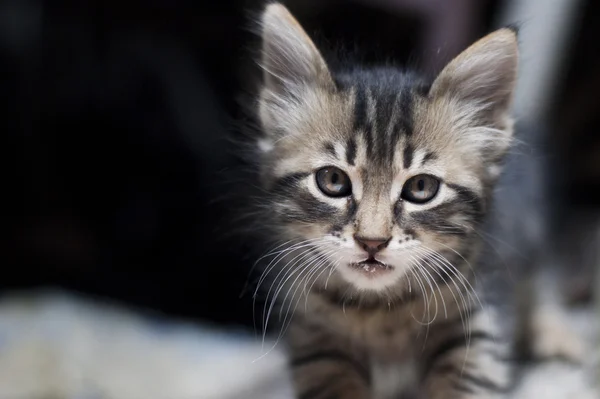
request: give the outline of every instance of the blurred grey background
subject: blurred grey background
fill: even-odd
[[[0,261],[5,272],[0,282],[0,292],[39,287],[56,287],[130,307],[152,309],[168,315],[253,329],[251,296],[240,296],[254,257],[252,241],[228,234],[232,212],[227,201],[220,201],[238,188],[227,172],[240,166],[226,139],[243,114],[239,101],[240,94],[252,94],[257,71],[253,58],[257,39],[252,32],[252,21],[264,2],[235,0],[208,1],[186,0],[74,1],[4,0],[0,1],[0,61],[4,102],[0,110],[6,136],[5,205],[7,237]],[[524,132],[518,137],[527,144],[520,152],[543,158],[541,175],[527,175],[534,185],[543,182],[547,248],[560,248],[559,255],[569,259],[564,290],[572,303],[588,302],[591,296],[591,270],[595,267],[600,198],[600,51],[600,3],[593,0],[301,0],[284,2],[319,43],[326,47],[343,43],[366,64],[392,59],[396,64],[420,67],[431,75],[474,40],[496,28],[513,22],[521,26],[522,70],[515,110]]]
[[[253,21],[265,2],[246,0],[127,0],[0,0],[0,66],[5,162],[3,191],[6,237],[0,256],[3,272],[0,285],[0,397],[75,397],[169,399],[249,397],[281,399],[289,395],[282,354],[274,351],[267,362],[254,363],[266,348],[247,345],[254,332],[252,297],[243,291],[251,265],[262,250],[251,235],[236,234],[235,198],[246,183],[236,173],[245,167],[227,140],[247,119],[243,106],[257,85],[256,44]],[[518,281],[529,271],[552,266],[559,277],[546,294],[574,314],[593,300],[593,281],[600,283],[598,252],[600,235],[600,1],[590,0],[290,0],[284,2],[324,50],[344,43],[344,51],[367,65],[383,61],[422,69],[431,77],[466,46],[492,30],[510,23],[519,25],[522,59],[516,106],[519,143],[510,158],[515,161],[503,183],[504,199],[498,205],[503,230],[488,238]],[[544,375],[531,378],[534,397],[545,397],[538,388],[549,386],[556,397],[566,397],[566,383]],[[63,294],[90,300],[84,306]],[[29,292],[43,294],[32,302]],[[577,379],[563,369],[560,376]],[[46,296],[49,288],[62,294]],[[216,378],[228,372],[227,382]]]

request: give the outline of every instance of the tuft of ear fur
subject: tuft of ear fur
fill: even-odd
[[[333,84],[330,73],[323,58],[312,41],[299,23],[283,5],[276,3],[272,3],[266,7],[261,19],[262,31],[262,44],[261,65],[264,70],[264,88],[279,94],[286,92],[293,92],[295,87],[304,84],[318,84],[327,86]]]
[[[480,109],[486,110],[488,114],[488,121],[493,123],[500,121],[508,116],[517,79],[518,59],[518,43],[516,30],[511,28],[502,28],[484,37],[469,47],[450,62],[442,71],[435,80],[429,93],[434,97],[443,96],[449,96]]]

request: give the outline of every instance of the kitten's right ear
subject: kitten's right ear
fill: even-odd
[[[434,96],[450,95],[461,100],[484,106],[493,111],[500,114],[508,112],[517,78],[518,52],[517,31],[513,28],[504,28],[492,33],[481,39],[461,53],[446,66],[433,83],[430,93]]]
[[[298,22],[284,6],[276,2],[267,6],[261,17],[262,33],[262,44],[261,65],[264,70],[264,83],[266,89],[279,93],[293,91],[293,88],[301,84],[314,83],[327,86],[332,84],[331,75],[324,60],[314,44]]]

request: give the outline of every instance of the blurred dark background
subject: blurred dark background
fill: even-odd
[[[117,301],[122,304],[158,310],[167,314],[225,323],[252,325],[251,295],[240,297],[252,260],[251,240],[224,238],[232,212],[224,198],[237,187],[226,175],[240,166],[226,139],[243,114],[237,98],[255,87],[256,66],[253,60],[257,38],[252,32],[252,21],[264,2],[235,0],[214,2],[193,0],[83,1],[4,0],[0,2],[0,65],[3,81],[1,117],[7,143],[4,192],[7,236],[0,260],[3,269],[0,290],[53,286]],[[311,34],[326,46],[340,42],[349,43],[366,63],[392,59],[399,64],[417,65],[432,73],[469,44],[498,25],[498,16],[509,2],[501,0],[395,1],[298,0],[285,2]],[[540,124],[548,127],[548,141],[554,165],[555,230],[583,229],[577,220],[594,220],[600,196],[600,96],[599,1],[579,1],[580,9],[561,52],[561,71],[553,76],[554,90]]]

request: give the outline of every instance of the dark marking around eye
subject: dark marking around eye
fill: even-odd
[[[414,152],[413,146],[409,143],[407,142],[405,145],[403,155],[403,165],[405,169],[411,168],[410,167],[412,163]]]
[[[288,205],[284,208],[280,215],[284,220],[293,221],[301,221],[311,223],[333,217],[338,212],[337,208],[319,200],[303,188],[299,186],[299,182],[311,175],[313,173],[302,172],[298,172],[278,178],[273,184],[272,191],[280,200],[285,200]]]
[[[348,199],[348,206],[347,217],[347,221],[346,223],[350,222],[354,217],[356,214],[356,212],[357,208],[355,199],[352,197]]]
[[[394,218],[397,224],[398,223],[400,226],[401,222],[403,208],[403,204],[401,200],[398,200],[395,205],[394,208]]]
[[[452,183],[445,183],[448,187],[455,191],[460,201],[470,204],[473,209],[475,214],[479,217],[481,217],[484,211],[483,199],[476,193],[472,190],[464,186]]]
[[[465,227],[448,222],[449,217],[460,212],[454,210],[454,201],[425,211],[416,212],[411,215],[412,220],[425,229],[446,235],[453,235],[462,236],[466,235],[467,231]]]
[[[436,154],[435,154],[432,152],[427,152],[424,157],[422,162],[421,166],[425,165],[428,161],[432,160],[436,160],[437,158]]]
[[[328,142],[328,143],[325,144],[325,151],[331,155],[335,157],[337,156],[335,148],[333,144]]]
[[[404,183],[401,194],[401,198],[412,203],[423,204],[432,200],[438,193],[440,185],[440,180],[433,176],[425,174],[417,175],[410,178]]]
[[[433,208],[411,214],[411,218],[423,227],[441,234],[462,236],[466,235],[469,229],[479,224],[483,221],[483,199],[474,192],[468,188],[460,185],[450,183],[446,183],[447,186],[456,192],[457,196],[455,199],[448,201]],[[461,215],[463,220],[459,224],[450,222],[450,218],[456,215]]]
[[[290,199],[300,208],[295,212],[291,211],[286,211],[285,218],[307,222],[312,222],[319,221],[333,217],[338,211],[335,207],[321,201],[308,192],[304,191],[305,192],[291,192],[289,195]]]
[[[357,147],[356,142],[354,138],[350,138],[347,143],[346,146],[346,159],[348,164],[354,166],[355,164],[355,160],[357,151]]]
[[[307,172],[299,172],[284,176],[274,181],[273,187],[273,191],[280,194],[295,187],[298,183],[298,182],[312,174]]]
[[[355,199],[353,197],[349,197],[347,203],[347,210],[345,214],[341,220],[336,221],[336,223],[332,226],[331,231],[333,232],[342,231],[343,227],[347,225],[352,222],[356,214],[357,207]]]
[[[346,197],[350,195],[352,191],[352,187],[351,182],[347,174],[343,171],[335,167],[329,166],[331,167],[325,167],[318,170],[315,175],[316,182],[318,187],[322,193],[330,197]]]

